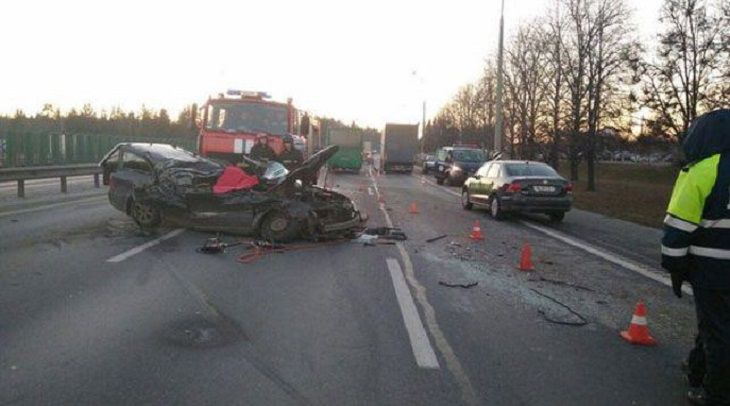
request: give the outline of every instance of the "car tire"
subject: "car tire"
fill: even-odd
[[[262,221],[259,230],[259,236],[263,239],[270,242],[288,242],[296,238],[299,234],[300,230],[299,223],[291,218],[285,213],[279,210],[274,210],[266,215]]]
[[[498,221],[504,219],[504,213],[501,206],[501,201],[498,196],[494,195],[491,200],[489,211],[492,218]]]
[[[444,178],[438,178],[437,176],[436,181],[438,185],[443,185],[444,183]]]
[[[463,189],[461,195],[461,200],[462,208],[466,210],[470,210],[473,208],[473,204],[470,201],[469,193],[467,189]]]
[[[550,212],[552,213],[548,213],[548,215],[551,221],[557,223],[562,222],[565,216],[565,212]]]
[[[130,204],[130,215],[137,225],[142,228],[151,229],[158,227],[160,225],[162,220],[160,211],[156,208],[148,204],[142,203],[132,200]]]

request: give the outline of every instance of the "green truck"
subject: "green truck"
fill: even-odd
[[[351,128],[330,128],[327,132],[327,145],[339,145],[339,150],[333,157],[328,160],[328,167],[333,170],[339,170],[355,172],[359,172],[362,166],[363,160],[362,152],[363,146],[362,131]]]

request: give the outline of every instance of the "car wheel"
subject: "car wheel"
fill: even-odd
[[[464,189],[461,194],[461,200],[462,208],[466,210],[471,210],[473,206],[473,205],[470,201],[468,190]]]
[[[151,205],[135,201],[132,201],[130,210],[130,214],[134,221],[142,228],[155,228],[161,224],[161,215],[159,210]]]
[[[438,185],[443,185],[444,183],[444,178],[438,178],[437,176],[436,181]]]
[[[564,219],[565,215],[565,212],[553,212],[548,214],[551,221],[554,222],[560,222]]]
[[[287,242],[293,240],[298,236],[300,229],[299,224],[283,212],[278,210],[275,210],[266,215],[266,216],[261,223],[259,234],[262,239],[272,242]]]
[[[491,200],[490,207],[490,215],[496,220],[502,220],[504,217],[504,213],[501,207],[501,202],[498,196],[493,196]]]

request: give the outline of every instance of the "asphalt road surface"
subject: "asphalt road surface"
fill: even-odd
[[[462,210],[457,189],[437,186],[419,175],[370,176],[364,171],[359,175],[329,175],[328,185],[352,197],[370,217],[369,226],[396,225],[404,230],[409,240],[395,245],[366,246],[352,242],[322,245],[299,244],[288,252],[261,257],[253,263],[239,263],[242,247],[232,247],[222,255],[206,255],[195,252],[211,234],[175,229],[146,234],[106,202],[104,192],[82,181],[63,198],[52,181],[27,188],[28,200],[12,198],[13,187],[0,187],[0,404],[247,404],[349,404],[630,405],[683,405],[686,388],[679,365],[692,341],[695,328],[691,296],[675,299],[658,267],[658,231],[574,210],[560,226],[538,216],[492,221],[485,212]],[[631,346],[617,334],[627,328],[637,301],[647,303],[649,328],[659,344],[654,347]],[[536,271],[522,273],[516,268],[523,243],[531,243]],[[474,242],[467,237],[475,220],[479,220],[486,240]],[[408,213],[413,202],[420,213]]]

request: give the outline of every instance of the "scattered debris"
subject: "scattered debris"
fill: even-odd
[[[583,286],[563,281],[559,280],[550,279],[540,276],[539,278],[535,279],[528,279],[528,281],[537,281],[551,283],[557,285],[559,285],[571,287],[579,290],[583,290],[591,292],[596,292],[593,289]]]
[[[438,284],[444,286],[454,288],[458,287],[466,289],[468,289],[478,285],[478,282],[473,282],[465,284],[456,284],[448,283],[443,281],[439,281]]]
[[[207,239],[203,246],[196,249],[196,252],[207,254],[213,254],[224,253],[227,248],[244,244],[244,242],[238,242],[229,244],[224,242],[220,239],[220,235],[212,238]]]
[[[539,314],[541,314],[545,320],[551,323],[563,325],[574,326],[582,326],[588,324],[588,321],[581,315],[565,304],[552,297],[541,292],[535,289],[530,288],[530,290],[543,297],[548,299],[553,302],[561,306],[577,317],[580,321],[573,322],[573,321],[556,320],[549,317],[546,314],[543,310],[538,310]]]
[[[439,236],[427,239],[426,242],[429,243],[437,241],[447,237],[449,235],[444,234]]]
[[[540,261],[539,262],[543,264],[549,265],[553,265],[556,264],[552,261],[547,259],[542,258],[538,260]]]
[[[363,234],[371,235],[376,236],[382,239],[389,240],[397,240],[402,241],[407,240],[407,236],[400,228],[382,227],[376,228],[368,228],[364,230]]]

